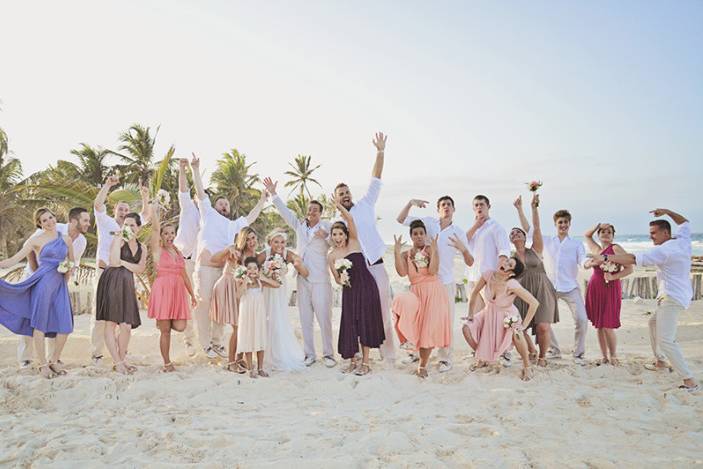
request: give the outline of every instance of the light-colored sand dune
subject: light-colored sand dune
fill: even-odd
[[[31,370],[18,372],[14,360],[16,339],[3,329],[0,335],[0,466],[49,467],[139,466],[166,467],[198,463],[208,467],[427,467],[686,467],[703,463],[703,393],[693,395],[674,389],[679,381],[673,374],[646,372],[641,366],[649,357],[645,310],[652,309],[652,301],[637,305],[626,301],[619,335],[624,365],[618,368],[573,365],[568,358],[552,363],[547,370],[537,369],[534,381],[520,382],[517,368],[506,369],[499,375],[468,373],[469,353],[456,330],[457,356],[455,369],[444,375],[433,369],[428,380],[421,382],[404,367],[386,368],[376,361],[372,375],[358,378],[318,364],[298,374],[273,374],[271,378],[254,380],[224,371],[219,365],[209,365],[203,357],[188,362],[179,336],[175,341],[176,374],[160,374],[157,333],[150,321],[136,331],[130,353],[140,368],[135,376],[120,376],[105,368],[88,367],[88,316],[77,316],[77,330],[68,343],[65,359],[70,368],[69,375],[46,382]],[[703,302],[697,302],[681,319],[679,341],[699,377],[703,366]],[[568,310],[562,310],[563,322],[556,327],[560,340],[567,349],[572,343],[572,324]],[[598,358],[595,332],[590,330],[587,353],[590,358]],[[297,311],[291,307],[291,317],[298,328]]]

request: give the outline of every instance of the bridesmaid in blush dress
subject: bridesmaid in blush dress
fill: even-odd
[[[339,333],[338,350],[343,359],[349,359],[349,365],[341,371],[347,373],[354,372],[358,377],[370,373],[369,358],[370,348],[379,348],[385,339],[384,328],[379,291],[375,280],[368,268],[358,238],[356,226],[349,212],[338,202],[336,206],[346,223],[337,222],[332,225],[331,232],[334,247],[328,256],[329,267],[336,282],[343,287],[341,317]],[[343,258],[351,263],[351,268],[347,270],[348,282],[345,281],[335,267],[335,262]],[[362,355],[361,365],[357,363],[356,355],[361,343]]]
[[[633,266],[617,266],[617,272],[606,272],[602,269],[614,264],[609,263],[599,266],[593,265],[589,260],[585,266],[592,267],[593,273],[588,283],[585,304],[588,318],[597,330],[600,348],[602,353],[602,358],[599,364],[606,364],[619,365],[616,348],[617,344],[615,329],[620,328],[620,317],[622,297],[621,279],[633,272]],[[615,227],[610,224],[600,223],[584,234],[585,239],[591,253],[603,255],[626,254],[623,248],[614,243]],[[593,236],[597,232],[600,244],[594,241]]]

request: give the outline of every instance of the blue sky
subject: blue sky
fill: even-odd
[[[349,183],[357,197],[364,192],[375,154],[369,140],[376,129],[389,133],[384,189],[378,210],[385,239],[402,230],[392,220],[411,196],[433,200],[447,192],[457,200],[457,224],[468,227],[472,195],[485,192],[493,201],[493,216],[506,226],[517,223],[511,203],[529,179],[542,178],[544,217],[560,207],[572,210],[576,234],[597,221],[612,221],[621,233],[645,233],[649,208],[665,205],[689,215],[696,231],[703,231],[703,206],[698,188],[703,170],[703,27],[703,1],[544,2],[187,2],[183,1],[57,2],[9,2],[1,0],[3,57],[0,69],[0,125],[8,132],[12,149],[29,173],[63,157],[80,142],[114,147],[118,133],[134,122],[160,127],[159,152],[175,144],[179,154],[199,153],[207,169],[226,150],[235,147],[257,162],[258,173],[281,179],[289,161],[298,153],[310,154],[322,167],[317,174],[327,194],[340,179]]]

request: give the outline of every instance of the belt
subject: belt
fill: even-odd
[[[373,266],[375,265],[378,265],[383,264],[383,258],[379,258],[377,261],[372,264],[369,264]]]

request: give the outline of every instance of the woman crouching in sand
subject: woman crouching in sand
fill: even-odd
[[[535,297],[526,290],[514,278],[524,270],[524,264],[515,257],[500,259],[498,270],[494,272],[485,272],[472,292],[469,304],[469,319],[463,327],[463,334],[471,348],[475,351],[476,363],[470,367],[472,371],[478,368],[496,364],[498,358],[514,344],[524,362],[520,375],[521,379],[526,380],[532,379],[527,344],[524,337],[524,329],[532,320],[539,305]],[[524,324],[514,303],[516,296],[529,305]],[[485,286],[484,295],[485,307],[472,317],[471,312],[480,292]]]

